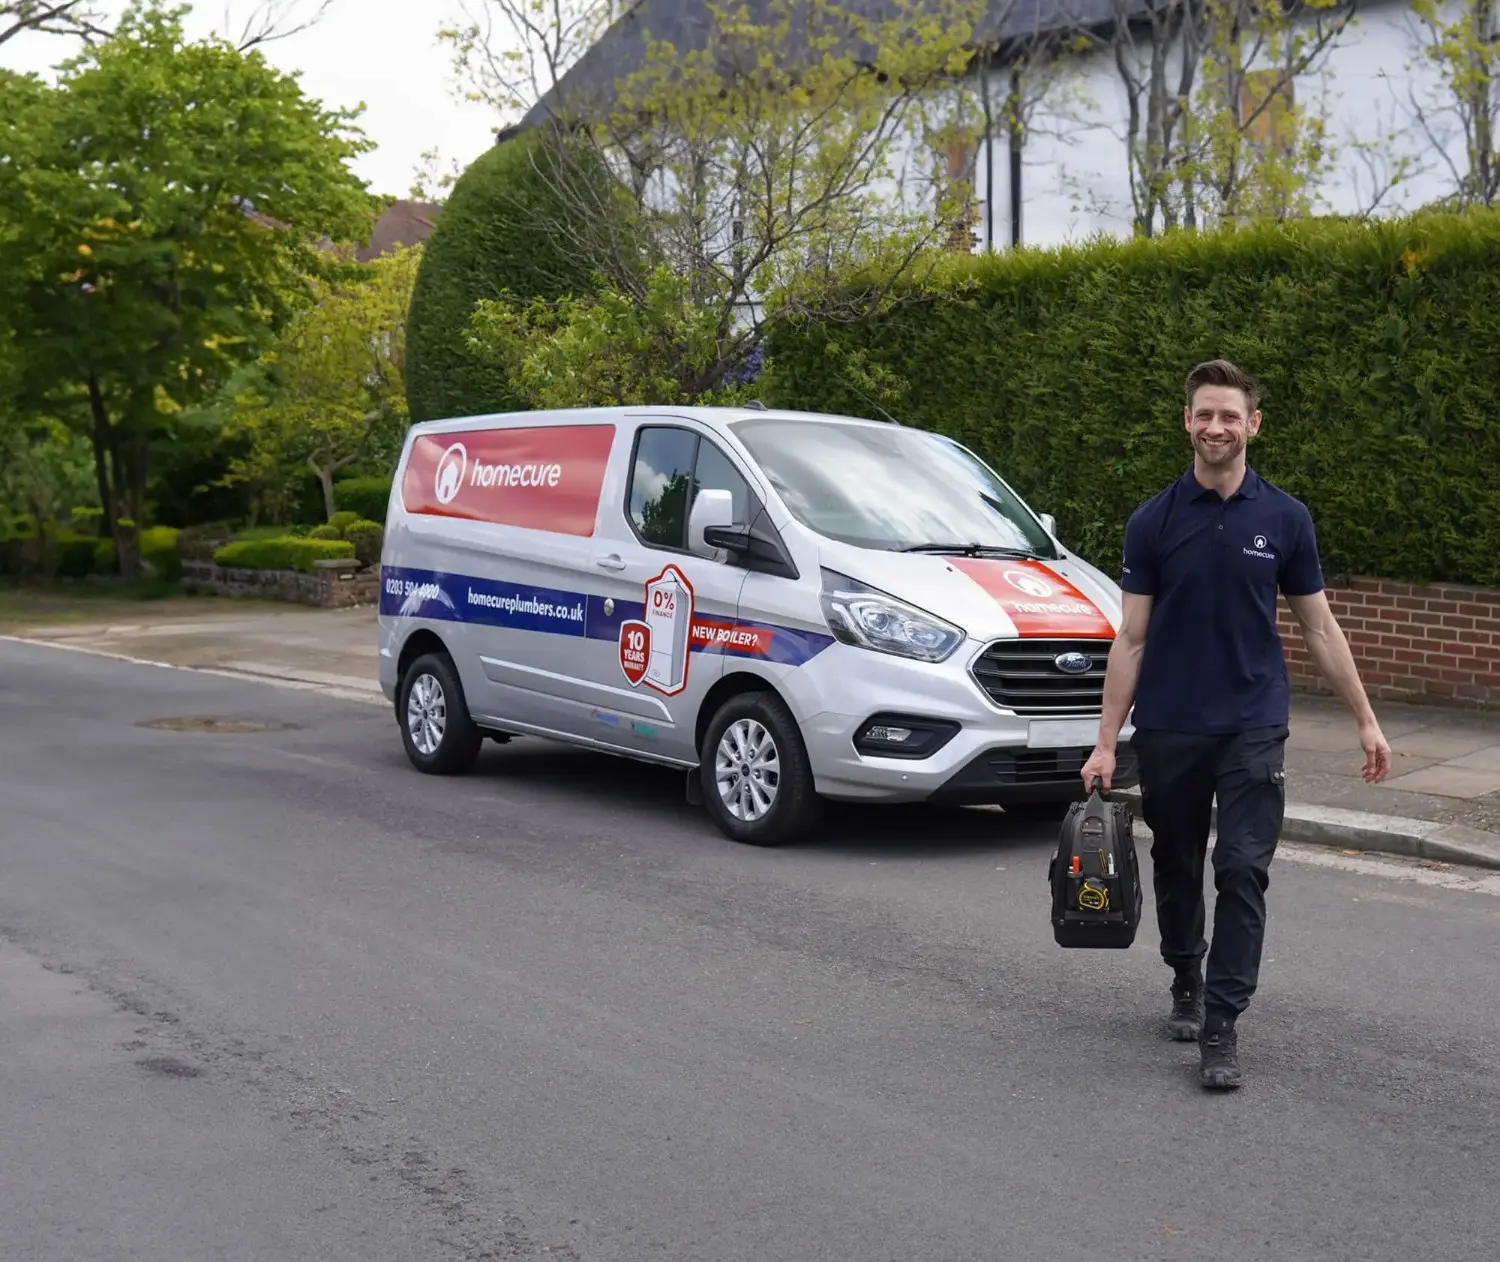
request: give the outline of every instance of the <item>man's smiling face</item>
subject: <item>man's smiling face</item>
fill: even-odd
[[[1185,424],[1198,457],[1208,468],[1223,468],[1233,464],[1244,452],[1249,439],[1259,431],[1261,416],[1259,412],[1249,413],[1246,394],[1237,388],[1226,386],[1204,385],[1196,391],[1191,406],[1185,409]]]

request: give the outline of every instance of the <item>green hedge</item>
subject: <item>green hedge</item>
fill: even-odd
[[[57,530],[49,539],[51,551],[51,577],[71,579],[113,575],[118,572],[114,541],[71,530]],[[173,583],[181,577],[181,561],[178,549],[178,529],[158,525],[141,531],[139,541],[142,559],[150,563],[160,578]],[[40,565],[41,546],[36,540],[35,523],[29,523],[26,528],[0,537],[0,573],[17,575],[36,573]]]
[[[334,483],[333,490],[336,510],[353,512],[361,519],[383,524],[386,520],[392,481],[391,477],[355,477]]]
[[[181,559],[178,547],[179,529],[167,526],[154,526],[141,531],[138,542],[141,559],[152,566],[158,577],[171,581],[181,578]],[[118,568],[115,544],[113,538],[95,539],[91,572],[101,575],[118,573]]]
[[[1124,523],[1134,507],[1188,468],[1192,453],[1182,425],[1183,380],[1193,364],[1222,355],[1251,372],[1262,383],[1263,428],[1249,455],[1260,472],[1309,503],[1328,574],[1500,585],[1500,279],[1500,211],[1367,224],[1325,220],[1228,232],[954,260],[941,271],[933,296],[910,295],[878,319],[843,325],[780,324],[771,331],[768,403],[870,416],[868,369],[882,370],[903,381],[883,404],[904,422],[947,433],[977,450],[1039,510],[1056,514],[1063,539],[1110,574],[1117,573]]]
[[[287,536],[278,538],[234,541],[218,548],[214,554],[214,561],[220,567],[235,568],[296,570],[312,574],[317,560],[351,558],[355,556],[355,545],[345,540],[328,540]]]
[[[406,331],[406,385],[409,411],[413,422],[526,408],[526,401],[511,386],[502,368],[481,361],[467,350],[465,338],[468,321],[479,298],[497,298],[506,288],[519,296],[556,298],[590,290],[589,268],[549,225],[571,212],[557,204],[551,182],[541,173],[550,169],[550,132],[535,128],[486,151],[457,180],[426,243],[414,287]],[[385,505],[368,517],[385,522]]]

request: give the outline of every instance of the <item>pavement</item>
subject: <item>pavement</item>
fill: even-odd
[[[7,1260],[258,1259],[843,1262],[1188,1262],[1221,1257],[1243,1262],[1488,1262],[1495,1256],[1494,1128],[1500,1102],[1500,876],[1287,844],[1275,860],[1261,989],[1240,1028],[1246,1087],[1227,1097],[1200,1090],[1195,1049],[1166,1040],[1167,974],[1147,933],[1127,952],[1060,951],[1046,923],[1047,830],[987,812],[865,808],[838,813],[808,845],[770,851],[730,844],[682,796],[680,776],[535,741],[487,747],[473,776],[431,780],[410,769],[386,707],[238,676],[164,669],[39,646],[0,642],[0,1129],[11,1153],[0,1188]]]
[[[1393,773],[1382,786],[1365,786],[1358,774],[1363,761],[1351,716],[1341,702],[1325,696],[1298,694],[1294,698],[1287,751],[1287,808],[1284,838],[1356,852],[1399,854],[1432,861],[1500,869],[1500,714],[1386,702],[1374,705],[1393,750]],[[328,691],[337,696],[378,700],[375,613],[370,607],[327,611],[266,603],[199,598],[158,602],[119,603],[90,610],[75,605],[41,605],[20,613],[0,605],[0,632],[52,643],[181,666],[268,678]]]

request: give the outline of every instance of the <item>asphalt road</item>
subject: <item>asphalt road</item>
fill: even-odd
[[[719,1262],[1191,1259],[1487,1262],[1495,1257],[1500,1078],[1500,897],[1279,858],[1261,995],[1241,1028],[1248,1084],[1237,1096],[1208,1096],[1196,1085],[1196,1054],[1161,1035],[1167,979],[1148,934],[1128,953],[1061,952],[1050,942],[1043,876],[1048,839],[983,812],[841,812],[818,841],[786,852],[734,847],[682,800],[680,777],[529,742],[489,751],[475,777],[439,782],[409,770],[386,709],[247,682],[0,643],[0,1251],[6,1259],[677,1259]],[[297,725],[284,731],[202,733],[140,727],[147,720],[202,716]]]

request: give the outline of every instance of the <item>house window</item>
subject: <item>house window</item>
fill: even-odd
[[[1268,150],[1284,152],[1290,149],[1293,143],[1295,96],[1293,79],[1284,69],[1272,69],[1246,72],[1241,88],[1239,105],[1242,131],[1248,140]]]

